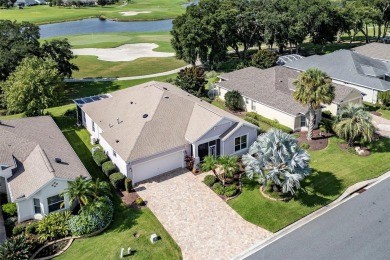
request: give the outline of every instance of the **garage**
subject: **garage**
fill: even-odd
[[[133,176],[133,182],[136,183],[159,175],[164,173],[178,168],[182,168],[184,165],[184,151],[182,150],[177,152],[169,154],[150,160],[140,163],[135,164],[132,166]]]

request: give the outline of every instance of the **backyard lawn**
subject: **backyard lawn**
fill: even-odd
[[[379,112],[383,118],[390,120],[390,110],[386,110],[380,109],[376,111]]]
[[[26,7],[23,9],[11,8],[13,9],[0,9],[0,15],[1,19],[5,19],[21,21],[28,21],[37,24],[41,24],[75,20],[96,17],[103,15],[110,19],[116,19],[121,21],[144,20],[157,20],[174,18],[184,12],[185,8],[181,5],[188,1],[182,0],[172,0],[168,1],[164,0],[129,0],[127,5],[124,5],[122,0],[119,4],[103,6],[74,8],[72,7],[59,7],[55,6],[51,7],[47,5]],[[119,13],[128,11],[148,11],[151,13],[143,13],[131,16],[125,16]]]
[[[339,139],[332,137],[327,148],[319,151],[310,151],[311,159],[311,166],[314,170],[314,174],[307,178],[303,184],[304,190],[298,192],[296,197],[288,202],[277,202],[266,199],[259,193],[259,184],[255,181],[250,181],[244,177],[243,193],[237,198],[229,201],[229,205],[239,213],[246,220],[269,230],[275,232],[305,216],[336,199],[350,186],[358,182],[376,177],[384,173],[390,169],[390,139],[381,139],[374,142],[368,147],[372,150],[372,155],[365,157],[358,156],[340,149],[337,143]]]

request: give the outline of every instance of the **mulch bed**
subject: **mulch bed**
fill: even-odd
[[[383,115],[379,112],[375,111],[371,111],[370,113],[377,116],[381,116]]]
[[[359,156],[367,156],[371,155],[371,154],[370,150],[366,147],[362,147],[360,148],[364,150],[364,153],[360,154],[359,155],[356,151],[355,153],[355,146],[353,147],[349,147],[347,143],[340,143],[339,141],[338,145],[341,150],[346,151]]]
[[[307,140],[307,132],[301,132],[293,133],[299,135],[298,139],[298,143],[301,145],[305,143],[310,145],[309,151],[310,150],[314,151],[318,150],[321,150],[327,147],[328,143],[328,138],[334,135],[327,133],[322,135],[321,137],[320,133],[321,132],[317,129],[313,131],[313,139],[310,141]]]
[[[69,242],[69,240],[61,240],[63,241],[59,241],[48,246],[41,250],[35,257],[36,258],[40,258],[52,256],[56,254],[66,247]]]
[[[136,193],[138,192],[133,191],[129,193],[125,191],[121,191],[121,199],[124,204],[129,207],[139,209],[144,207],[145,206],[140,206],[135,203],[136,199],[140,196]]]

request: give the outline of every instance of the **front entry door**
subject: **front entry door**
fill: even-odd
[[[210,146],[209,147],[209,155],[214,157],[215,159],[217,155],[217,152],[216,145],[212,145]]]

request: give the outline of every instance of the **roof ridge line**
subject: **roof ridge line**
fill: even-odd
[[[53,173],[53,177],[55,171],[50,162],[48,158],[46,153],[45,153],[44,149],[41,148],[40,145],[37,145],[38,148],[42,158],[46,166],[49,171],[49,172]]]

